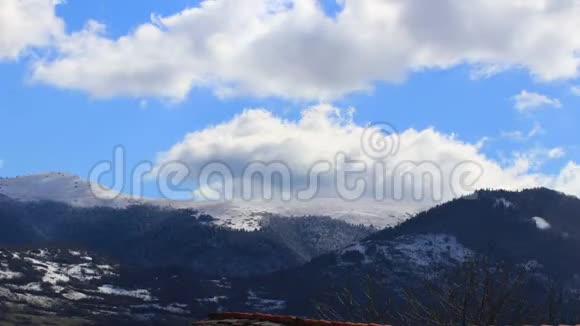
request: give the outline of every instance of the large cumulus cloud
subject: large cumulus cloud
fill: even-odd
[[[513,67],[526,68],[535,79],[546,81],[578,77],[580,41],[580,2],[576,0],[516,0],[512,1],[462,0],[425,1],[421,0],[341,0],[342,9],[334,18],[326,14],[319,2],[310,0],[205,0],[197,7],[187,9],[170,16],[152,16],[151,21],[135,27],[133,31],[119,38],[108,38],[105,26],[97,22],[89,22],[84,30],[71,34],[54,44],[59,54],[56,58],[40,60],[34,65],[33,78],[38,81],[64,88],[81,90],[98,97],[126,96],[145,97],[152,96],[181,100],[195,87],[211,88],[219,96],[247,95],[320,100],[328,100],[353,92],[371,90],[376,81],[399,82],[410,72],[425,69],[439,69],[467,63],[474,67],[474,76],[485,76]],[[41,2],[42,0],[5,0],[1,3]],[[14,56],[22,46],[10,46],[8,54]],[[13,34],[18,25],[1,29]]]
[[[447,200],[479,188],[521,189],[526,187],[545,186],[552,187],[571,194],[580,195],[578,179],[578,166],[571,161],[558,176],[534,172],[543,161],[560,158],[566,153],[560,148],[537,148],[524,152],[517,153],[507,162],[499,162],[482,153],[481,144],[464,142],[453,135],[446,135],[432,128],[421,130],[409,129],[393,134],[381,134],[378,144],[392,144],[395,138],[398,145],[391,155],[379,158],[369,155],[361,140],[365,140],[365,132],[376,127],[358,124],[353,121],[353,110],[344,110],[328,105],[318,105],[304,110],[299,120],[285,120],[264,109],[249,109],[222,123],[186,135],[183,140],[158,155],[157,171],[171,162],[179,162],[187,165],[194,184],[202,170],[208,163],[215,162],[226,165],[233,173],[236,187],[240,187],[246,177],[242,171],[253,162],[280,162],[289,167],[294,191],[303,188],[309,183],[311,167],[320,162],[329,162],[330,172],[321,175],[319,196],[337,196],[335,172],[346,168],[336,163],[337,153],[344,153],[348,160],[362,162],[368,169],[356,176],[371,185],[377,184],[384,185],[386,199],[415,200],[414,193],[423,194],[419,200],[431,203],[435,200]],[[430,180],[419,182],[421,175],[425,173],[438,173],[435,188]],[[409,173],[415,177],[410,184],[399,182],[404,173]],[[385,164],[384,172],[379,177],[373,168],[377,162]],[[367,198],[375,195],[375,189],[369,185],[363,197]],[[214,186],[210,184],[197,186]]]

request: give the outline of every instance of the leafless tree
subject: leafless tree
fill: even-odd
[[[415,326],[419,325],[426,326],[508,325],[571,322],[578,321],[580,316],[577,312],[563,316],[563,287],[545,278],[539,281],[537,276],[522,266],[503,261],[497,261],[484,256],[477,256],[444,273],[433,271],[432,275],[440,275],[429,279],[424,279],[399,291],[387,287],[380,277],[368,275],[363,286],[356,289],[344,287],[334,292],[331,300],[320,302],[315,305],[319,316],[325,319]],[[387,293],[397,293],[394,300],[388,299]]]
[[[364,287],[362,294],[359,292],[347,287],[342,287],[334,291],[329,297],[330,300],[315,303],[315,307],[319,317],[328,320],[335,320],[364,322],[385,323],[393,319],[390,308],[391,304],[390,300],[382,297],[380,293],[384,287],[375,276],[368,274],[365,279]]]
[[[560,290],[555,286],[542,291],[545,296],[545,300],[541,300],[542,295],[535,296],[531,285],[535,281],[526,269],[510,263],[493,261],[486,257],[477,257],[466,262],[456,269],[445,278],[428,281],[416,288],[403,290],[404,304],[398,315],[404,325],[495,325],[551,322],[558,319],[558,312],[562,303]]]

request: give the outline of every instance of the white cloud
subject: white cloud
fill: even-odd
[[[525,141],[537,136],[545,133],[545,131],[542,126],[538,123],[536,122],[533,126],[528,132],[524,132],[519,130],[516,130],[504,132],[501,133],[501,136],[512,140],[519,141]]]
[[[527,134],[528,138],[531,138],[545,133],[545,131],[542,126],[538,123],[536,122],[532,128]]]
[[[241,183],[242,169],[252,161],[283,162],[292,170],[292,184],[299,188],[306,184],[309,168],[319,161],[334,162],[336,153],[343,152],[351,159],[364,161],[369,168],[363,176],[371,184],[376,178],[370,169],[373,161],[360,149],[365,126],[354,123],[351,115],[340,109],[327,105],[320,105],[305,110],[298,121],[285,120],[264,109],[250,109],[223,123],[186,135],[182,141],[158,156],[157,167],[172,161],[186,162],[195,177],[208,162],[226,162]],[[473,178],[480,167],[483,173],[480,179],[474,184],[473,188],[493,188],[516,189],[539,186],[548,186],[580,196],[580,173],[574,169],[575,165],[566,167],[560,175],[548,175],[532,172],[534,168],[546,160],[561,157],[564,153],[561,148],[539,149],[516,155],[509,164],[501,164],[483,154],[478,144],[467,143],[432,129],[417,130],[407,129],[399,133],[399,151],[381,162],[386,163],[385,185],[390,185],[401,176],[394,171],[404,162],[431,162],[441,171],[443,188],[443,199],[449,199],[457,195],[470,192],[472,188],[457,188],[451,177],[457,166],[465,162],[476,163],[470,166]],[[417,183],[408,188],[402,189],[391,188],[389,197],[396,191],[402,191],[408,200],[413,191],[419,191],[430,199],[434,190],[429,183]],[[336,194],[331,174],[327,174],[321,180],[322,188],[319,196],[332,196]],[[419,175],[424,167],[408,167],[412,174]],[[388,143],[394,139],[390,136],[383,139]],[[338,166],[332,165],[333,172]],[[569,175],[576,172],[574,177]]]
[[[559,158],[563,157],[566,154],[564,149],[560,147],[556,147],[548,150],[547,154],[548,158],[552,159]]]
[[[542,147],[537,147],[521,152],[514,152],[514,157],[512,160],[515,166],[519,166],[520,171],[524,171],[539,170],[542,166],[542,165],[548,161],[558,159],[564,157],[566,154],[565,150],[561,147],[546,148]]]
[[[573,86],[570,88],[572,93],[575,95],[580,96],[580,86]]]
[[[510,65],[484,64],[482,65],[475,65],[472,69],[470,73],[470,79],[474,80],[485,79],[489,78],[500,73],[510,69]]]
[[[64,23],[60,18],[56,17],[54,6],[59,2],[56,0],[2,0],[0,3],[0,61],[17,59],[27,48],[34,46],[47,46],[64,32]]]
[[[580,2],[576,0],[554,0],[476,1],[451,0],[428,2],[421,0],[339,0],[344,9],[334,17],[327,16],[316,0],[216,0],[202,2],[199,6],[168,16],[153,15],[151,21],[135,27],[132,32],[117,39],[106,37],[105,26],[92,22],[84,30],[70,35],[56,45],[59,57],[36,62],[32,77],[38,81],[64,88],[83,90],[97,97],[128,96],[142,97],[153,96],[182,100],[194,86],[210,88],[219,96],[249,95],[321,100],[335,98],[351,92],[371,90],[376,81],[399,82],[409,73],[417,70],[447,68],[462,64],[473,64],[475,77],[489,76],[511,67],[525,68],[538,80],[570,79],[578,76],[580,40]]]
[[[522,90],[520,93],[514,96],[515,106],[517,110],[522,112],[542,107],[549,106],[557,108],[561,108],[561,104],[559,100],[554,98],[551,98],[545,95],[533,92],[529,92],[526,90]]]
[[[565,193],[572,194],[580,197],[580,165],[574,162],[570,161],[562,170],[560,174],[552,181],[550,186],[561,191]]]

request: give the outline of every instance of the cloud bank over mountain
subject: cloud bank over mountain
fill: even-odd
[[[394,147],[396,141],[396,150],[377,160],[365,151],[365,133],[369,126],[358,124],[353,120],[354,109],[345,110],[329,105],[317,105],[304,110],[300,119],[294,121],[281,118],[264,109],[248,109],[228,121],[188,134],[180,142],[158,155],[157,166],[158,170],[172,162],[186,163],[195,179],[208,163],[215,162],[227,165],[235,179],[235,185],[239,187],[248,176],[243,174],[244,168],[253,163],[283,163],[290,169],[292,185],[302,189],[313,179],[309,173],[320,162],[327,162],[328,171],[317,175],[320,186],[319,196],[336,196],[336,171],[345,171],[358,161],[367,169],[356,176],[370,185],[384,186],[386,198],[402,196],[404,200],[414,200],[413,193],[423,194],[423,202],[439,197],[444,200],[469,193],[474,189],[485,188],[517,189],[540,186],[551,187],[573,195],[580,195],[580,167],[574,162],[570,162],[556,175],[537,173],[536,169],[546,161],[564,157],[565,151],[561,148],[540,148],[515,154],[508,162],[499,162],[484,154],[480,144],[462,141],[455,136],[442,133],[432,128],[421,130],[409,129],[401,131],[394,135],[382,135],[382,139],[374,138],[374,145]],[[337,162],[337,153],[344,153],[350,163],[342,165]],[[377,189],[369,186],[364,197],[372,197]],[[377,162],[384,164],[384,170],[374,169]],[[425,173],[439,178],[422,180]],[[209,186],[221,190],[219,180]],[[405,173],[412,175],[412,181],[404,180]],[[385,171],[377,176],[375,171]]]

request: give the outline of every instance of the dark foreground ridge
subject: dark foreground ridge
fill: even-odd
[[[248,325],[267,326],[274,326],[278,325],[291,326],[389,326],[385,325],[368,323],[357,323],[307,319],[298,317],[283,315],[275,315],[259,313],[248,313],[226,312],[224,313],[215,313],[209,314],[209,320],[200,321],[194,322],[193,326],[225,326],[229,325],[242,326]]]

